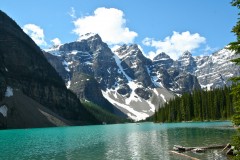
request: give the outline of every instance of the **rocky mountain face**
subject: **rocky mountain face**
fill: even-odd
[[[164,53],[161,53],[153,59],[153,63],[160,67],[156,70],[158,71],[166,69],[169,71],[163,71],[163,75],[161,79],[163,80],[163,84],[168,88],[176,93],[189,92],[194,88],[208,89],[208,90],[225,86],[225,85],[230,86],[231,84],[230,78],[237,75],[240,75],[240,68],[230,61],[235,58],[238,56],[233,52],[227,49],[226,47],[208,56],[199,56],[193,57],[191,53],[187,51],[182,54],[177,61],[173,62],[173,60],[168,56]],[[161,59],[161,61],[158,60]]]
[[[171,98],[173,98],[175,94],[180,94],[184,92],[190,92],[195,89],[200,89],[197,77],[187,71],[191,71],[191,65],[197,64],[192,62],[188,64],[183,61],[188,59],[189,54],[192,61],[191,54],[189,53],[183,53],[182,62],[176,63],[169,56],[164,53],[161,53],[152,60],[146,58],[136,44],[128,45],[123,45],[114,51],[111,50],[106,43],[102,42],[101,37],[96,34],[88,34],[83,36],[81,40],[65,44],[46,50],[45,54],[50,63],[52,64],[65,81],[66,85],[74,92],[76,93],[81,100],[91,101],[103,107],[103,101],[108,101],[116,108],[125,113],[131,118],[137,120],[143,119],[153,114],[156,108]],[[90,96],[87,94],[87,90],[95,90],[95,96]],[[50,58],[49,54],[57,58]],[[82,78],[83,75],[88,78]],[[66,71],[62,71],[64,67]],[[62,73],[67,71],[67,73],[63,74]],[[96,96],[98,98],[92,98]],[[61,67],[58,66],[60,63]]]
[[[151,74],[153,78],[156,82],[160,82],[160,85],[175,93],[176,94],[181,94],[185,92],[190,92],[196,89],[200,89],[201,88],[198,82],[198,81],[197,77],[192,74],[192,72],[196,66],[196,64],[190,52],[184,52],[182,56],[177,61],[173,61],[167,54],[163,53],[158,54],[153,60],[153,66],[150,67],[152,71]]]
[[[120,116],[126,117],[126,115],[112,104],[107,101],[103,96],[101,90],[105,90],[114,86],[119,77],[123,79],[123,75],[119,75],[118,71],[118,67],[115,62],[114,55],[110,49],[107,44],[103,43],[99,35],[92,35],[94,36],[89,36],[88,40],[84,39],[82,41],[65,44],[53,49],[47,50],[49,53],[44,52],[47,58],[52,65],[59,73],[65,81],[68,88],[75,92],[80,99],[84,101],[90,101],[111,112]],[[54,55],[56,57],[53,61],[53,58],[49,59],[49,57]],[[63,67],[67,73],[63,74],[64,72]],[[58,64],[63,65],[59,68]]]
[[[216,52],[209,56],[203,56],[195,57],[195,59],[197,66],[196,70],[194,72],[195,76],[197,77],[202,88],[210,89],[222,87],[222,86],[227,85],[227,86],[231,85],[231,81],[228,79],[234,76],[240,75],[240,68],[233,63],[230,61],[240,56],[235,54],[231,51],[227,49],[227,47]]]
[[[229,78],[234,75],[239,75],[239,69],[230,61],[235,55],[227,49],[223,49],[209,56],[203,56],[193,57],[191,53],[187,51],[183,53],[181,57],[175,61],[169,57],[166,53],[160,53],[152,60],[146,58],[136,44],[128,45],[124,45],[113,51],[109,48],[107,44],[102,41],[100,35],[88,33],[90,34],[83,35],[80,41],[73,42],[65,44],[46,50],[45,55],[49,61],[59,73],[64,80],[68,88],[75,92],[81,100],[91,101],[101,106],[106,106],[105,103],[111,103],[113,107],[105,107],[113,113],[114,107],[128,115],[128,117],[137,120],[143,119],[154,113],[155,109],[176,95],[180,95],[185,92],[191,92],[196,89],[221,87],[225,85],[230,85]],[[94,94],[89,94],[88,90],[95,90]],[[51,54],[52,58],[48,58]]]
[[[1,117],[0,126],[8,128],[43,127],[54,125],[49,119],[51,116],[56,118],[56,115],[76,124],[93,123],[97,123],[97,121],[81,104],[76,95],[67,89],[64,82],[57,72],[48,62],[40,49],[22,30],[13,20],[0,10],[0,113]],[[36,117],[31,116],[32,112],[24,113],[22,109],[28,106],[33,108]],[[32,106],[27,105],[28,103],[24,102],[24,100],[34,101]],[[63,64],[56,64],[57,68],[61,68]],[[63,71],[61,75],[66,75],[68,72]],[[32,124],[33,121],[38,121],[43,123],[36,123]],[[44,105],[45,109],[36,109],[43,107],[39,107]],[[47,121],[41,121],[41,117],[45,119]],[[13,99],[13,101],[9,101],[9,97]],[[54,61],[55,57],[51,56],[53,60]],[[45,110],[44,115],[41,111]],[[26,97],[24,98],[18,98],[20,97]],[[52,59],[48,57],[49,60]]]
[[[175,67],[183,71],[183,72],[187,72],[192,73],[196,70],[197,65],[194,58],[193,58],[191,53],[188,51],[187,51],[183,53],[176,62],[176,63]]]
[[[124,118],[127,118],[126,114],[125,114],[115,107],[108,101],[103,97],[99,83],[91,76],[81,73],[74,73],[71,81],[75,83],[72,83],[69,89],[70,89],[75,93],[76,93],[80,100],[86,100],[94,103],[98,105],[109,112]]]

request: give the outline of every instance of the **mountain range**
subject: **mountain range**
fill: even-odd
[[[192,91],[198,89],[212,89],[231,85],[229,78],[235,75],[240,75],[239,68],[233,64],[230,60],[235,58],[235,54],[226,48],[219,50],[211,55],[194,57],[190,52],[186,51],[176,60],[171,59],[166,53],[160,53],[151,60],[144,55],[137,44],[125,44],[112,51],[107,44],[103,42],[101,38],[98,34],[89,33],[82,36],[81,40],[68,43],[53,47],[42,52],[48,60],[64,80],[67,87],[75,93],[83,101],[90,101],[101,106],[111,106],[116,108],[121,111],[111,113],[118,114],[122,112],[132,119],[137,120],[144,119],[153,114],[155,110],[170,99],[177,95],[179,96],[183,93]],[[107,101],[111,103],[106,105]]]

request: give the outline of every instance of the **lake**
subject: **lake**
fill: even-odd
[[[89,126],[67,127],[46,128],[32,129],[4,130],[0,130],[0,146],[1,150],[0,155],[0,159],[8,160],[19,159],[54,159],[61,160],[65,159],[70,160],[79,159],[104,160],[121,159],[123,160],[128,159],[141,160],[139,159],[168,160],[177,160],[182,159],[175,155],[168,154],[175,144],[185,146],[205,146],[215,144],[226,144],[229,142],[230,138],[236,131],[230,127],[231,123],[229,122],[193,122],[191,123],[171,123],[157,124],[151,123],[129,124],[101,125]],[[219,150],[210,150],[205,153],[199,154],[188,152],[187,154],[198,158],[211,160],[216,159],[223,160],[224,157]]]

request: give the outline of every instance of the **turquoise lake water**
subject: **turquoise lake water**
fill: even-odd
[[[5,130],[0,131],[0,159],[6,160],[23,159],[39,159],[76,160],[80,159],[99,160],[114,160],[112,159],[123,160],[133,159],[140,160],[140,159],[147,160],[177,160],[182,158],[170,154],[169,152],[173,147],[176,144],[184,146],[205,146],[215,144],[225,144],[229,142],[230,138],[235,132],[235,130],[230,128],[231,122],[195,122],[193,123],[172,123],[156,124],[152,123],[130,124],[103,125],[89,126],[67,127],[31,129]],[[211,160],[216,159],[222,160],[225,159],[219,150],[210,150],[205,153],[199,154],[189,152],[186,154],[202,159],[207,159]]]

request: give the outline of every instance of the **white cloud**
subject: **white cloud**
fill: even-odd
[[[124,43],[131,43],[135,40],[133,39],[138,35],[135,31],[130,31],[126,26],[126,19],[124,19],[124,13],[120,10],[113,8],[97,8],[94,12],[94,14],[92,15],[79,18],[74,21],[75,29],[72,31],[79,36],[79,38],[83,35],[87,33],[96,33],[100,35],[104,42],[109,43],[107,44],[112,45]]]
[[[52,45],[56,46],[61,45],[61,42],[59,38],[55,38],[50,41],[54,44]]]
[[[76,12],[74,8],[75,7],[71,7],[70,13],[69,11],[68,13],[72,18],[76,18]]]
[[[46,46],[47,44],[44,39],[44,33],[43,29],[38,26],[34,24],[27,24],[23,26],[23,31],[31,37],[36,44],[42,46]]]
[[[200,47],[201,44],[206,42],[206,38],[201,36],[197,33],[192,34],[188,31],[180,33],[174,31],[172,36],[169,36],[167,37],[163,40],[156,41],[156,40],[149,38],[145,38],[142,42],[144,45],[154,47],[156,48],[156,53],[152,52],[150,53],[151,57],[152,57],[162,52],[164,52],[169,55],[172,59],[176,60],[184,51],[189,51],[191,52]]]
[[[152,51],[148,52],[148,54],[144,54],[150,59],[153,60],[153,58],[159,53],[156,53]]]

